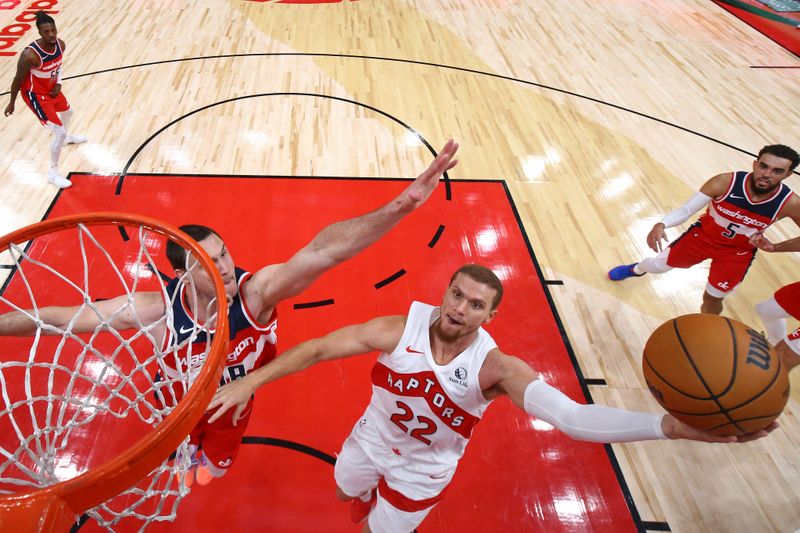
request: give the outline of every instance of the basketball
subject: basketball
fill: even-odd
[[[654,331],[647,341],[643,356],[643,373],[649,389],[661,406],[678,419],[692,427],[718,435],[741,435],[765,428],[780,415],[789,398],[789,385],[788,374],[779,357],[760,333],[740,322],[729,318],[707,314],[688,314],[669,320]]]

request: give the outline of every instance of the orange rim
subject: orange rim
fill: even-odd
[[[205,364],[191,388],[165,420],[121,454],[103,464],[69,480],[46,487],[0,497],[0,529],[22,531],[18,528],[6,529],[19,524],[27,524],[36,531],[54,531],[73,521],[74,517],[128,489],[152,471],[172,453],[190,432],[203,414],[215,391],[220,378],[229,336],[229,327],[226,313],[218,313],[214,336]],[[134,214],[110,212],[94,212],[70,215],[40,222],[20,229],[0,238],[0,250],[5,250],[11,243],[19,243],[60,230],[79,226],[113,225],[124,226],[141,226],[165,236],[189,250],[212,275],[217,302],[227,302],[224,286],[211,259],[202,247],[175,226],[152,218]]]

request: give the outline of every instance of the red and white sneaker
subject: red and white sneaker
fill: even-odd
[[[376,489],[372,489],[369,501],[365,501],[358,497],[351,500],[351,520],[355,523],[362,523],[368,516],[372,509],[375,505],[377,500],[377,493]]]

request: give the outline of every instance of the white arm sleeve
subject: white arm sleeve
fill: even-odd
[[[711,202],[712,198],[703,193],[698,191],[693,194],[687,202],[678,208],[664,216],[660,222],[664,224],[666,228],[674,227],[686,221],[691,216]]]
[[[662,439],[666,438],[661,428],[663,415],[631,411],[593,404],[578,404],[557,389],[538,379],[533,381],[527,386],[524,396],[524,408],[527,413],[547,422],[574,439],[601,443]]]

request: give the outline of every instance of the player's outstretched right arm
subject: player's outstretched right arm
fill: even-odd
[[[0,315],[0,336],[30,336],[36,333],[39,324],[44,325],[41,329],[43,334],[56,335],[69,328],[74,333],[83,333],[92,332],[103,323],[118,330],[130,329],[150,324],[162,317],[165,311],[163,296],[157,292],[145,292],[132,295],[133,305],[129,305],[128,296],[124,295],[107,300],[93,302],[94,309],[90,305],[80,306],[46,306],[37,310],[14,311]]]
[[[20,55],[17,66],[17,70],[11,86],[9,103],[5,109],[5,116],[13,115],[15,108],[15,101],[23,81],[25,77],[31,69],[37,66],[39,58],[33,50],[26,48]]]
[[[707,442],[721,443],[744,442],[763,437],[776,428],[777,423],[759,432],[738,437],[732,436],[722,437],[694,429],[668,414],[646,413],[615,408],[597,404],[579,404],[557,389],[540,380],[528,364],[518,358],[506,355],[495,350],[488,355],[478,377],[485,395],[488,399],[503,394],[508,395],[515,405],[529,414],[543,420],[575,439],[593,442],[607,443],[662,439],[686,439]]]
[[[304,342],[290,349],[266,365],[239,379],[226,384],[218,389],[208,407],[209,411],[218,408],[208,423],[212,423],[233,407],[233,421],[234,425],[253,394],[260,386],[286,376],[303,370],[319,362],[345,358],[375,351],[392,352],[400,341],[405,325],[406,316],[388,316],[374,319],[362,324],[343,327],[325,336]]]

